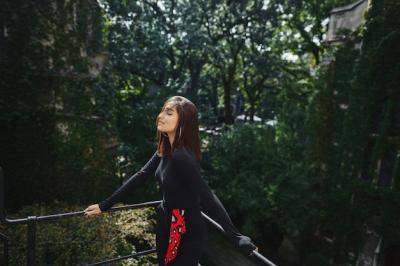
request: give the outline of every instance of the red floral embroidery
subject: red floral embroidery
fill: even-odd
[[[181,239],[181,235],[185,233],[186,231],[186,226],[184,216],[184,210],[180,209],[172,209],[171,221],[170,228],[169,242],[165,259],[164,261],[165,265],[166,265],[176,257]]]

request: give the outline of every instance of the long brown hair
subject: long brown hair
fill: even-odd
[[[195,156],[197,160],[201,160],[200,138],[199,133],[198,111],[195,105],[191,101],[186,98],[182,96],[172,96],[166,100],[161,110],[162,113],[167,103],[171,103],[173,107],[175,105],[178,115],[178,119],[175,136],[172,147],[169,141],[168,135],[164,133],[157,130],[158,152],[161,156],[170,155],[176,148],[185,146],[184,147],[188,148],[192,151]],[[158,123],[159,115],[156,119],[156,126]]]

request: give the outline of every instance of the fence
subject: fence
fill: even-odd
[[[40,216],[29,216],[25,218],[15,219],[10,219],[6,217],[4,205],[5,204],[4,193],[4,176],[1,166],[0,169],[0,222],[5,224],[16,225],[27,224],[28,228],[27,235],[27,266],[35,266],[36,229],[37,223],[45,221],[53,221],[74,216],[81,216],[84,220],[84,211],[71,212]],[[142,251],[132,254],[89,264],[87,266],[98,265],[103,265],[139,256],[155,253],[157,249],[153,248],[148,250]],[[117,207],[112,207],[108,212],[120,211],[130,209],[137,209],[149,207],[154,207],[160,204],[163,201],[159,200],[160,201],[154,201]],[[9,240],[6,235],[0,234],[0,239],[3,243],[4,247],[4,265],[8,266],[9,260]],[[258,252],[254,250],[251,255],[260,265],[277,266],[270,261]],[[221,225],[220,225],[204,213],[202,213],[203,216],[210,224],[216,228],[223,234],[225,233]]]

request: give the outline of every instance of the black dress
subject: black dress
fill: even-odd
[[[156,175],[163,197],[163,201],[156,209],[157,216],[156,237],[157,255],[160,266],[197,266],[201,255],[206,233],[205,221],[201,214],[201,210],[222,226],[230,240],[245,254],[249,256],[256,247],[248,236],[240,234],[232,222],[227,212],[220,201],[200,175],[200,164],[190,149],[185,147],[174,149],[173,154],[161,157],[156,151],[147,163],[137,172],[132,176],[108,198],[99,203],[100,210],[105,211],[109,209],[127,193],[131,192],[152,176]]]

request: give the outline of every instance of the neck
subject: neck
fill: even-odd
[[[172,147],[174,141],[175,135],[175,133],[169,133],[168,136],[171,147]]]

